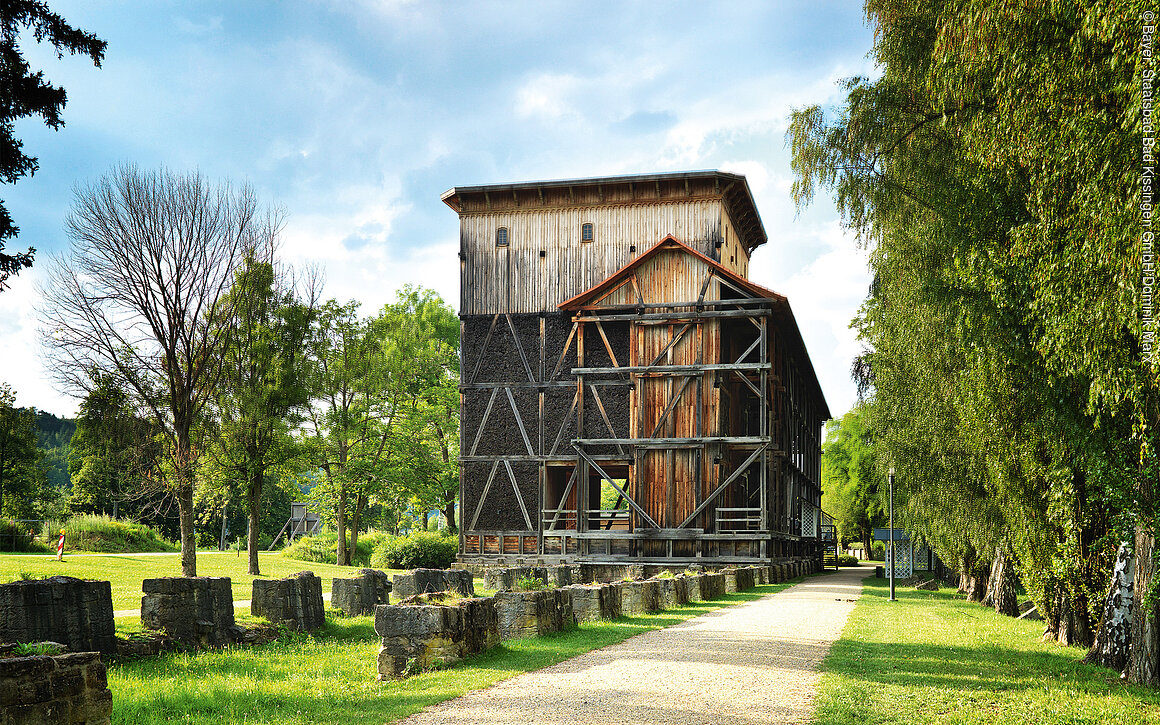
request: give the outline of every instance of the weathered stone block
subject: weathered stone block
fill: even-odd
[[[700,578],[702,600],[712,600],[722,597],[726,593],[725,584],[725,576],[721,573],[705,573]]]
[[[116,652],[110,582],[104,581],[83,580],[66,576],[57,576],[41,580],[17,581],[0,585],[0,642],[20,642],[31,643],[43,641],[60,642],[75,651],[96,651],[111,653]]]
[[[698,574],[682,577],[685,583],[687,601],[691,603],[703,601],[702,593],[701,580],[702,574]]]
[[[577,582],[576,567],[565,565],[547,567],[548,583],[557,587],[563,587],[570,586]]]
[[[476,598],[463,600],[452,605],[379,605],[375,611],[375,630],[382,640],[377,662],[379,679],[395,678],[433,667],[451,664],[471,654],[483,651],[499,643],[498,619],[495,601],[491,598]]]
[[[755,578],[756,576],[755,567],[744,567],[736,570],[735,576],[736,578],[736,590],[740,592],[749,591],[753,589],[755,585]]]
[[[597,564],[585,563],[579,565],[579,581],[586,583],[616,582],[625,579],[637,579],[645,576],[645,567],[641,564]]]
[[[460,570],[424,569],[420,568],[405,574],[393,575],[393,594],[400,600],[419,594],[446,591],[453,591],[464,597],[473,597],[475,592],[473,577],[470,571]]]
[[[558,589],[523,592],[498,592],[495,597],[495,605],[499,623],[498,628],[501,639],[506,640],[542,635],[547,633],[560,631],[574,626],[575,620],[570,592]]]
[[[111,722],[112,700],[104,676],[104,666],[96,651],[47,656],[0,658],[0,723],[7,725],[40,725],[44,723],[87,723],[102,725]],[[87,675],[97,670],[101,671],[100,677]]]
[[[180,642],[211,647],[220,647],[233,641],[236,636],[232,587],[229,577],[174,577],[147,579],[142,582],[141,624],[144,628],[160,631]]]
[[[513,591],[517,589],[519,580],[524,579],[535,579],[545,585],[550,581],[549,567],[525,566],[521,567],[495,568],[488,570],[483,577],[485,589],[493,589],[497,591]]]
[[[666,578],[655,579],[650,581],[655,582],[656,588],[656,610],[665,610],[675,608],[678,603],[675,578]]]
[[[393,586],[386,572],[372,569],[360,569],[359,576],[352,578],[336,578],[332,579],[331,606],[342,611],[348,616],[374,615],[376,605],[390,603],[389,599]]]
[[[281,624],[290,629],[301,631],[313,631],[325,623],[324,601],[322,595],[321,579],[308,570],[283,579],[269,580],[254,579],[252,588],[251,615],[263,617],[276,624]]]
[[[591,585],[575,585],[564,590],[569,593],[572,599],[573,618],[576,623],[587,621],[610,620],[619,617],[621,613],[619,592],[617,588],[610,584],[595,584]]]

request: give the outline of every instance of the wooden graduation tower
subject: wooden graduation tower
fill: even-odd
[[[747,280],[749,256],[767,238],[744,176],[704,171],[453,188],[441,197],[459,215],[461,290],[461,560],[468,562],[627,562],[719,564],[820,556],[820,433],[829,411],[786,298]]]

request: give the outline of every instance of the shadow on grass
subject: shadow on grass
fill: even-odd
[[[623,641],[641,633],[674,625],[732,604],[753,601],[793,585],[787,582],[652,614],[593,623],[549,636],[510,641],[443,670],[422,673],[404,681],[376,682],[377,639],[373,629],[373,617],[331,618],[313,635],[296,635],[262,646],[192,654],[172,653],[148,660],[121,662],[110,668],[110,685],[115,697],[114,723],[145,723],[167,721],[217,723],[340,723],[347,725],[390,722],[453,697]]]
[[[1115,670],[1082,663],[1083,649],[1042,642],[1038,623],[1020,622],[966,600],[953,589],[932,592],[896,587],[896,602],[890,602],[887,580],[866,578],[858,617],[830,650],[821,671],[882,687],[890,686],[918,690],[932,688],[959,698],[966,693],[1042,693],[1047,688],[1061,688],[1073,695],[1105,696],[1112,690],[1160,706],[1160,691],[1126,685]]]

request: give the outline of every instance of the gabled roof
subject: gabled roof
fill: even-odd
[[[632,271],[653,257],[666,250],[673,250],[683,252],[693,256],[704,262],[711,270],[731,283],[751,294],[754,298],[765,298],[785,303],[787,299],[782,295],[756,284],[732,271],[705,255],[684,244],[670,234],[647,250],[623,266],[603,281],[558,305],[560,310],[574,310],[580,308],[617,287],[628,278]]]
[[[775,318],[779,320],[791,343],[791,353],[796,357],[801,368],[815,388],[823,420],[831,418],[831,414],[788,300],[785,296],[757,284],[733,272],[719,263],[689,247],[670,234],[604,280],[585,291],[559,304],[558,308],[563,311],[577,311],[616,288],[626,281],[637,267],[664,251],[677,251],[691,255],[703,261],[713,273],[723,278],[731,284],[759,299],[770,299]]]

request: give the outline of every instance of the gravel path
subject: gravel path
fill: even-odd
[[[801,723],[809,721],[818,679],[817,666],[841,632],[859,594],[866,569],[848,569],[809,579],[791,588],[750,603],[730,606],[668,628],[649,632],[619,643],[442,703],[401,721],[407,725],[550,725],[567,723],[628,725]]]

